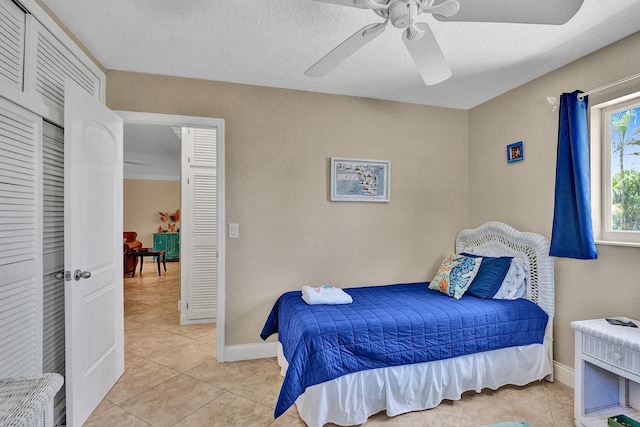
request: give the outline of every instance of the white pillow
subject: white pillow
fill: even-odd
[[[524,260],[514,257],[503,282],[498,291],[493,297],[493,299],[500,299],[511,300],[526,297],[526,284],[529,269],[528,264]]]

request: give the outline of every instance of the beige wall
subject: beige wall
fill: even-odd
[[[180,181],[125,179],[123,187],[123,204],[124,208],[123,221],[124,230],[138,232],[138,240],[146,247],[153,247],[153,233],[157,232],[160,225],[166,229],[168,224],[160,222],[159,211],[174,213],[180,206]],[[144,258],[151,263],[152,258]]]
[[[430,279],[443,253],[452,248],[456,231],[495,219],[506,222],[519,229],[538,232],[550,238],[553,210],[558,114],[546,103],[546,96],[557,96],[564,91],[587,90],[637,72],[640,67],[640,35],[635,35],[475,108],[470,112],[350,97],[112,71],[107,73],[107,104],[112,109],[224,118],[226,122],[226,221],[240,223],[240,240],[227,240],[227,345],[254,343],[272,303],[280,293],[309,284],[329,283],[344,287]],[[555,360],[573,368],[573,320],[616,315],[640,318],[637,305],[640,300],[640,249],[600,246],[598,261],[556,260]],[[329,159],[333,156],[392,160],[390,204],[332,203],[327,200]],[[591,105],[640,89],[639,81],[589,97]],[[505,145],[523,139],[525,161],[506,164]]]
[[[107,72],[107,104],[111,109],[221,118],[225,120],[226,138],[226,220],[240,224],[240,239],[226,239],[226,324],[227,346],[260,342],[259,333],[274,302],[282,292],[310,285],[326,283],[341,286],[356,286],[430,280],[445,253],[454,249],[455,234],[467,224],[467,112],[463,111],[367,99],[261,87],[113,71]],[[391,203],[359,203],[329,202],[329,164],[331,156],[391,160]]]
[[[558,124],[558,113],[552,111],[545,98],[578,89],[586,91],[634,74],[640,70],[640,32],[632,36],[473,109],[469,113],[469,226],[477,226],[489,220],[501,220],[519,229],[538,232],[550,239],[553,215],[555,172]],[[574,320],[620,315],[640,319],[640,248],[602,246],[598,244],[599,260],[587,261],[555,259],[556,292],[555,343],[555,360],[571,368],[574,364],[574,335],[569,323]],[[640,91],[640,80],[589,96],[589,105],[594,105],[625,94]],[[524,141],[524,161],[506,164],[505,145],[520,140]]]

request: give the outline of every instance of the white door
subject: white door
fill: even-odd
[[[219,131],[218,127],[208,128],[196,128],[182,127],[182,185],[181,214],[183,218],[180,236],[181,240],[181,286],[186,289],[187,298],[182,301],[186,303],[182,311],[181,324],[200,323],[212,323],[216,321],[217,308],[218,249],[217,232],[218,228],[217,139]],[[190,256],[182,256],[185,252]]]
[[[123,273],[122,236],[122,178],[123,120],[78,86],[68,80],[65,89],[65,243],[64,247],[65,271],[65,298],[67,426],[74,427],[82,425],[124,371]]]

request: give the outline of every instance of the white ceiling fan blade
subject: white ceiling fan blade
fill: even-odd
[[[312,0],[315,1],[334,4],[353,7],[366,9],[367,7],[363,2],[362,0]]]
[[[426,23],[421,22],[415,24],[415,28],[421,32],[423,32],[422,36],[413,40],[408,39],[408,30],[403,33],[403,40],[416,66],[426,85],[433,85],[441,82],[449,78],[452,73],[436,40],[430,28]]]
[[[574,16],[581,7],[583,0],[466,0],[457,0],[460,6],[457,13],[450,17],[445,17],[434,13],[434,17],[441,21],[462,21],[485,22],[518,23],[531,24],[553,24],[557,25],[564,24]]]
[[[318,77],[323,76],[336,67],[354,53],[383,32],[387,25],[387,21],[380,23],[371,24],[364,27],[344,41],[304,72],[305,76]]]

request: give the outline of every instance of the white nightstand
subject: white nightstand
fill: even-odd
[[[606,426],[608,416],[624,414],[640,421],[640,328],[635,328],[610,325],[604,318],[595,320],[575,321],[570,324],[575,330],[575,370],[574,413],[576,426]],[[640,326],[640,321],[633,321]]]

